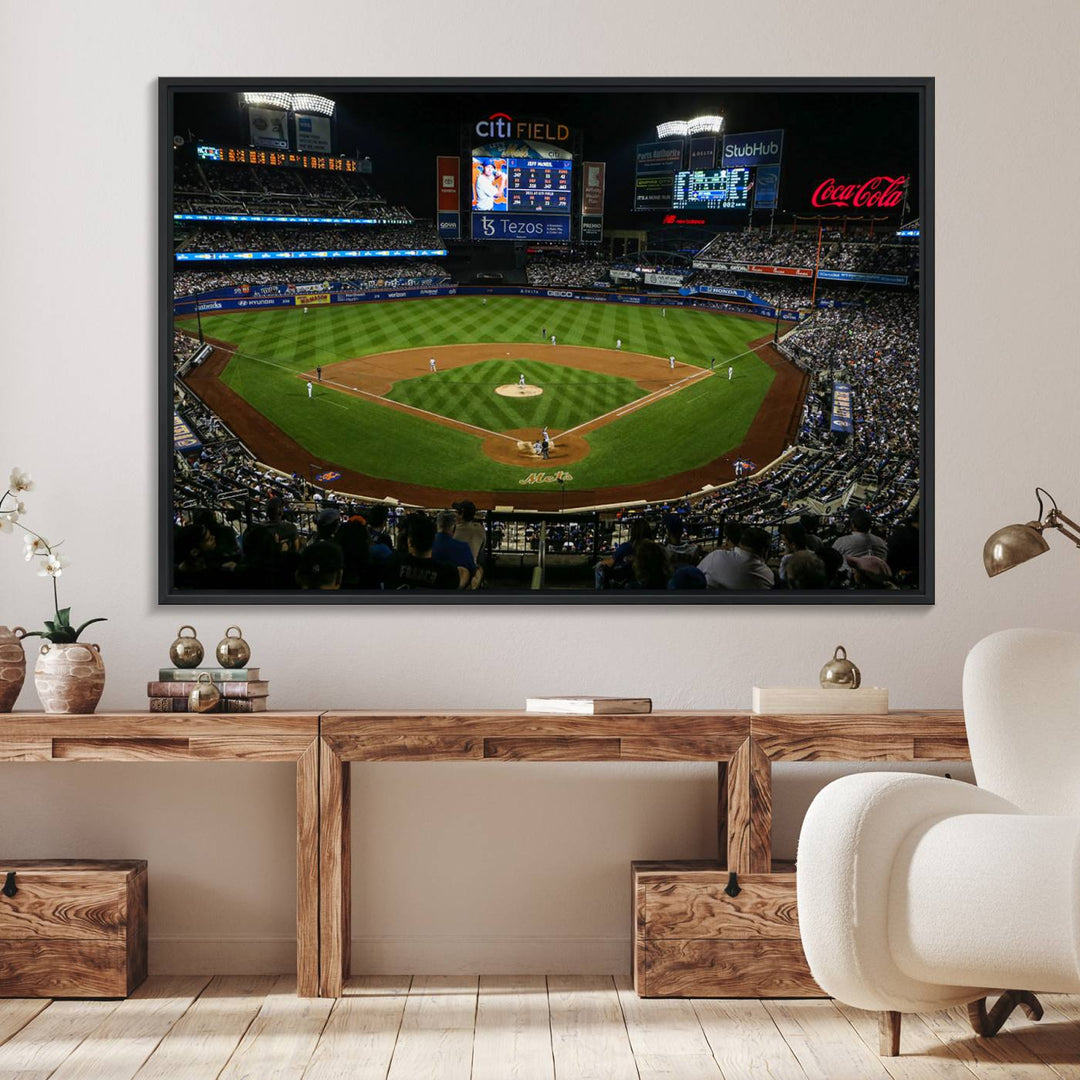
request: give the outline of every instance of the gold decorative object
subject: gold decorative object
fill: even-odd
[[[1035,491],[1038,502],[1038,518],[1025,524],[1010,524],[996,531],[985,541],[983,553],[984,567],[988,575],[993,577],[1049,550],[1049,546],[1043,534],[1046,529],[1057,529],[1080,549],[1080,526],[1059,510],[1053,497],[1044,489],[1036,487]],[[1044,518],[1044,494],[1052,506]]]
[[[220,666],[224,668],[240,668],[245,666],[251,655],[251,650],[247,642],[243,639],[241,629],[237,626],[229,626],[226,631],[224,639],[217,644],[216,655]],[[236,631],[236,637],[230,636],[232,631]]]
[[[22,627],[17,626],[12,629],[0,625],[0,713],[11,712],[25,680],[26,668],[25,654],[21,641],[26,632]]]
[[[201,672],[188,695],[188,708],[190,712],[203,713],[213,711],[219,704],[221,700],[221,695],[208,672]]]
[[[184,625],[179,628],[177,635],[169,650],[169,655],[174,666],[180,668],[195,668],[201,663],[204,657],[204,647],[197,638],[195,627],[188,625]],[[190,631],[190,636],[184,636],[184,630]]]
[[[105,669],[98,645],[79,642],[69,643],[56,643],[46,640],[41,646],[34,668],[35,686],[44,711],[51,714],[88,714],[94,712],[103,692],[105,681]]]
[[[820,683],[823,688],[852,689],[858,689],[861,683],[861,674],[859,668],[847,658],[846,649],[841,645],[837,645],[833,658],[824,665],[820,673]]]

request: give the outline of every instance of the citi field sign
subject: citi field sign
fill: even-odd
[[[564,142],[570,138],[570,129],[566,124],[545,121],[515,120],[506,113],[497,112],[475,124],[476,135],[484,139],[508,139],[512,138],[553,143]]]
[[[815,189],[811,197],[811,205],[818,208],[827,207],[849,207],[891,209],[901,205],[908,180],[907,176],[892,177],[880,175],[859,183],[841,184],[831,177],[821,182]]]

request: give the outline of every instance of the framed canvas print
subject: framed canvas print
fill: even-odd
[[[160,80],[160,601],[182,603],[932,603],[933,81],[916,78],[784,80]]]

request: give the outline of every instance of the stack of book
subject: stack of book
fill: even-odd
[[[253,713],[267,710],[269,681],[260,680],[260,668],[161,668],[158,680],[148,682],[149,707],[151,712],[188,712],[188,695],[201,675],[208,674],[222,698],[214,711],[233,713]]]

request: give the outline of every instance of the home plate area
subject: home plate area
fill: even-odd
[[[381,405],[420,417],[435,425],[441,425],[481,436],[484,455],[501,464],[532,466],[539,461],[568,465],[589,455],[591,447],[585,436],[617,418],[644,407],[711,374],[695,366],[678,362],[672,371],[666,358],[626,351],[573,346],[510,342],[467,344],[404,349],[331,363],[323,367],[323,387],[377,402]],[[469,419],[449,415],[444,401],[438,397],[441,380],[456,369],[476,369],[477,375],[472,387],[482,395],[521,400],[535,399],[546,393],[541,379],[505,381],[519,374],[518,362],[540,361],[547,369],[565,370],[565,379],[573,380],[575,376],[616,376],[635,385],[639,396],[593,415],[578,415],[562,429],[557,422],[557,406],[567,388],[566,381],[547,386],[554,407],[545,416],[536,415],[536,426],[504,425],[468,409]],[[501,378],[483,387],[483,370],[494,361],[510,368],[497,373]],[[547,459],[538,448],[541,427],[550,421],[550,440]],[[411,387],[410,400],[401,400],[400,387]],[[505,421],[510,418],[501,410],[496,414]]]

